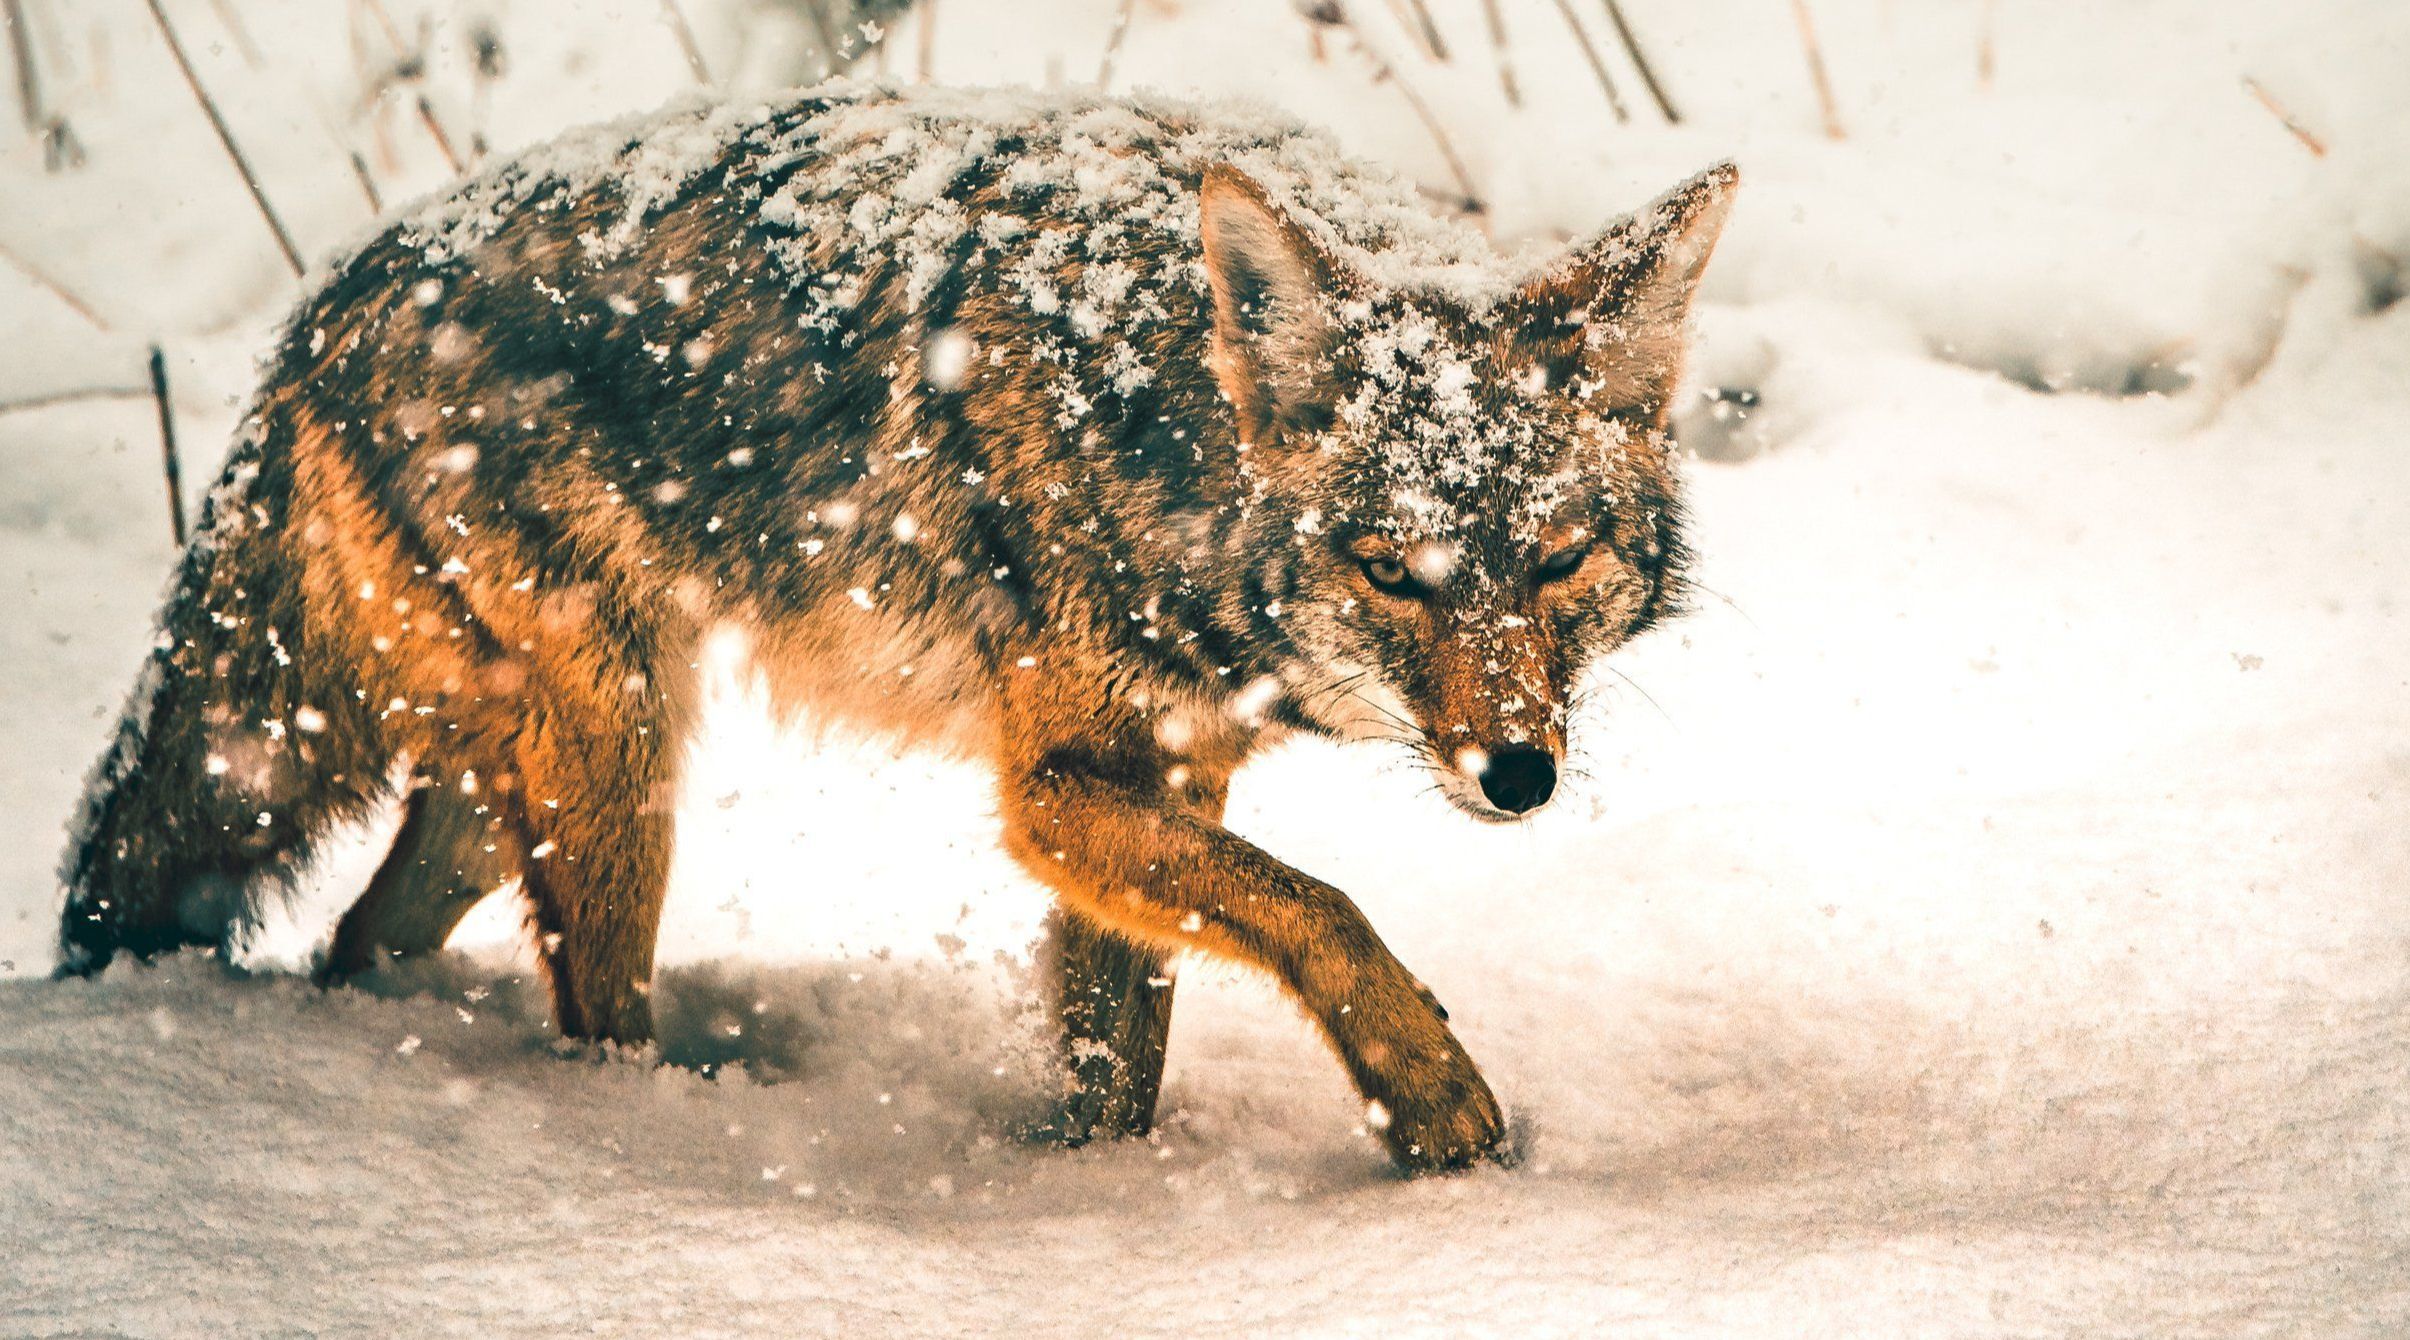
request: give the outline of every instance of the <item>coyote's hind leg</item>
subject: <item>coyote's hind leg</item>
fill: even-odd
[[[317,978],[323,984],[337,984],[361,974],[385,958],[431,954],[441,949],[461,920],[487,895],[519,874],[523,855],[518,826],[505,820],[498,796],[491,801],[465,790],[456,779],[413,790],[405,800],[405,816],[393,846],[366,889],[340,921]]]
[[[1036,1136],[1076,1147],[1094,1139],[1146,1134],[1153,1127],[1171,1019],[1174,989],[1167,957],[1155,948],[1123,939],[1075,912],[1059,906],[1049,914],[1043,969],[1051,980],[1065,1066],[1071,1086]]]
[[[650,983],[673,848],[678,763],[686,746],[684,713],[660,691],[661,679],[634,670],[597,667],[579,684],[559,676],[534,703],[515,740],[519,793],[512,807],[527,846],[524,885],[552,984],[559,1027],[567,1037],[634,1045],[651,1041]]]
[[[1173,956],[1159,947],[1119,935],[1059,902],[1049,913],[1040,965],[1052,993],[1063,1062],[1071,1086],[1037,1136],[1075,1147],[1095,1139],[1147,1134],[1154,1126],[1174,1001]],[[1234,756],[1192,763],[1182,784],[1172,789],[1171,801],[1204,822],[1221,823]]]

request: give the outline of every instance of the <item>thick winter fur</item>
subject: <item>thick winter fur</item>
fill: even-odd
[[[852,90],[590,134],[586,152],[504,168],[345,262],[295,319],[179,578],[135,707],[100,769],[65,869],[64,971],[232,939],[319,834],[383,800],[399,759],[411,765],[409,813],[393,854],[336,936],[330,976],[439,944],[476,896],[519,874],[568,1035],[641,1042],[701,639],[714,626],[742,626],[782,703],[992,763],[1007,846],[1065,908],[1067,1027],[1111,1051],[1137,1093],[1105,1126],[1144,1127],[1169,1008],[1162,955],[1204,949],[1274,973],[1326,1033],[1402,1165],[1454,1166],[1497,1148],[1502,1113],[1435,1002],[1345,895],[1230,834],[1219,822],[1230,774],[1267,741],[1292,730],[1405,741],[1468,813],[1500,821],[1545,799],[1581,669],[1670,609],[1682,551],[1664,429],[1689,299],[1735,180],[1717,167],[1534,276],[1513,277],[1392,184],[1292,126],[1168,105]]]

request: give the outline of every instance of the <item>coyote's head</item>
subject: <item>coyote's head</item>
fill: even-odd
[[[1686,310],[1727,211],[1738,174],[1727,163],[1700,174],[1506,292],[1382,281],[1283,210],[1256,181],[1223,166],[1208,172],[1200,195],[1203,249],[1214,302],[1213,372],[1235,412],[1251,493],[1248,584],[1274,618],[1290,705],[1310,723],[1347,736],[1398,740],[1426,758],[1444,795],[1475,817],[1504,822],[1538,809],[1554,792],[1578,683],[1588,664],[1670,610],[1683,554],[1665,424],[1684,358]]]

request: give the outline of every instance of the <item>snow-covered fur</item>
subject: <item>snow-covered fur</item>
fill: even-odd
[[[1682,550],[1665,430],[1690,296],[1722,222],[1735,174],[1716,167],[1537,274],[1509,274],[1476,238],[1300,127],[1250,110],[1019,94],[846,88],[757,109],[700,109],[570,137],[395,225],[341,268],[295,319],[170,608],[146,695],[104,767],[68,869],[67,967],[235,935],[262,887],[333,821],[376,799],[396,758],[417,769],[401,842],[338,936],[332,971],[438,944],[477,887],[522,874],[567,1033],[640,1042],[700,641],[714,626],[741,625],[784,703],[981,758],[997,772],[1008,849],[1055,889],[1070,918],[1059,963],[1074,1056],[1105,1056],[1065,1137],[1146,1125],[1169,1007],[1161,956],[1192,947],[1251,962],[1280,977],[1323,1028],[1406,1166],[1456,1165],[1497,1147],[1503,1117],[1436,1005],[1348,900],[1220,827],[1229,774],[1264,742],[1292,729],[1406,742],[1463,810],[1502,822],[1548,801],[1580,671],[1672,606]]]

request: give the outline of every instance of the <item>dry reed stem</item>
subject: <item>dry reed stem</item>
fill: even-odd
[[[170,513],[172,535],[177,548],[183,548],[187,540],[179,456],[168,392],[164,354],[161,346],[154,344],[150,347],[148,365],[151,390],[156,406],[161,432],[163,473]]]
[[[1806,0],[1793,0],[1793,9],[1823,120],[1823,131],[1828,138],[1839,142],[1846,137]]]
[[[201,106],[222,147],[236,168],[288,264],[297,278],[305,273],[306,267],[290,236],[265,195],[250,164],[241,151],[213,100],[203,87],[159,0],[147,0],[150,11],[188,86]]]
[[[1669,98],[1625,17],[1618,0],[1605,0],[1605,8],[1620,41],[1651,98],[1668,124],[1679,125],[1682,119]]]
[[[1560,15],[1572,33],[1603,92],[1618,124],[1629,124],[1629,113],[1598,50],[1571,7],[1570,0],[1554,0]]]
[[[415,107],[420,120],[454,175],[461,175],[465,170],[464,163],[438,119],[427,96],[422,92],[415,97]]]
[[[1486,206],[1465,163],[1442,124],[1425,101],[1367,39],[1337,0],[1326,0],[1312,9],[1299,11],[1316,37],[1325,25],[1346,31],[1358,55],[1369,65],[1374,83],[1393,83],[1438,150],[1461,191],[1458,208],[1473,215],[1486,215]]]
[[[1995,28],[1995,0],[1982,0],[1979,16],[1976,59],[1978,90],[1989,93],[1994,86],[1996,69]]]
[[[5,0],[0,5],[0,16],[4,16],[8,27],[24,128],[39,133],[46,121],[41,95],[40,78],[32,43],[31,31],[22,0]]]
[[[38,137],[42,146],[45,170],[52,172],[82,164],[86,156],[64,114],[48,109],[42,94],[38,58],[33,46],[33,36],[23,0],[0,0],[0,17],[4,17],[8,28],[25,128]]]
[[[110,323],[85,301],[62,283],[10,248],[0,244],[0,259],[4,259],[39,287],[50,293],[97,329],[106,332],[111,331]]]
[[[1432,59],[1444,63],[1451,61],[1451,54],[1424,0],[1405,0],[1413,14],[1423,42]]]
[[[1097,84],[1100,91],[1109,91],[1116,63],[1134,16],[1135,0],[1120,0],[1113,26],[1100,62]]]
[[[380,190],[364,156],[356,150],[345,150],[354,176],[372,213],[380,215],[384,212],[384,204]]]
[[[2262,85],[2254,78],[2246,76],[2242,81],[2245,88],[2300,143],[2315,157],[2324,158],[2328,152],[2328,147],[2322,139],[2304,126]]]
[[[677,0],[660,0],[664,21],[677,40],[692,77],[699,86],[712,87],[713,80],[693,31]]]
[[[91,387],[44,393],[0,402],[0,414],[34,410],[64,404],[93,400],[148,399],[153,397],[153,391],[147,387]]]
[[[1522,95],[1514,72],[1503,15],[1497,0],[1482,0],[1487,31],[1494,51],[1498,75],[1504,95],[1510,105],[1518,108],[1522,107]]]

